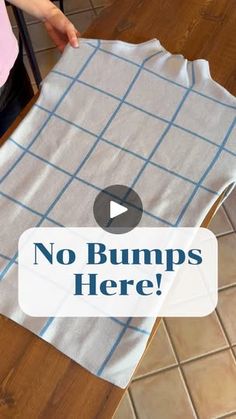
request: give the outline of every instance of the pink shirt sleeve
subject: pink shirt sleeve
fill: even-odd
[[[8,77],[10,71],[13,66],[17,56],[18,52],[18,44],[16,38],[13,33],[10,22],[8,16],[4,0],[0,0],[0,87],[5,83]]]

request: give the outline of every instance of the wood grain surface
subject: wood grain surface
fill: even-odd
[[[0,315],[0,419],[10,418],[31,419],[40,418],[51,419],[110,419],[125,391],[93,375],[48,344],[12,321]],[[236,0],[118,0],[106,8],[83,36],[92,38],[109,39],[119,39],[135,43],[142,42],[154,37],[159,39],[163,46],[172,53],[180,53],[190,60],[201,58],[209,60],[212,77],[235,95],[236,87]],[[0,142],[3,142],[22,117],[22,115]],[[208,222],[215,209],[215,205],[204,224]],[[158,319],[153,331],[154,335],[158,324]]]

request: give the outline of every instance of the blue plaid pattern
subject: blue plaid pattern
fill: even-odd
[[[46,107],[43,93],[33,108],[33,112],[41,112],[42,120],[32,138],[27,140],[28,144],[16,139],[18,130],[24,125],[25,121],[21,125],[7,142],[13,147],[17,157],[2,175],[0,181],[0,195],[4,202],[10,202],[35,218],[36,222],[32,222],[30,226],[40,227],[47,222],[51,225],[63,227],[63,223],[54,216],[54,211],[74,182],[96,193],[104,188],[97,182],[94,175],[94,182],[86,176],[93,157],[101,145],[109,150],[119,151],[124,156],[129,156],[136,164],[135,176],[130,179],[130,187],[136,189],[141,183],[150,170],[168,176],[168,179],[175,179],[180,182],[181,187],[187,191],[186,197],[173,218],[169,218],[157,213],[144,205],[144,215],[161,226],[170,226],[177,227],[183,225],[184,218],[199,191],[203,193],[211,200],[215,200],[221,191],[218,187],[214,189],[206,182],[222,155],[227,156],[233,161],[236,169],[236,150],[227,143],[233,134],[236,120],[235,114],[236,104],[232,101],[224,101],[198,90],[196,84],[194,62],[188,62],[188,70],[191,75],[191,80],[187,86],[169,78],[164,74],[158,72],[145,65],[157,58],[166,52],[160,49],[149,55],[139,63],[104,47],[104,41],[89,41],[83,40],[83,44],[89,52],[86,57],[78,72],[72,76],[61,69],[60,63],[52,71],[46,80],[55,77],[65,83],[66,87],[53,105]],[[45,166],[57,176],[61,176],[61,186],[45,209],[40,210],[29,205],[17,196],[17,192],[13,196],[7,189],[7,182],[27,157],[37,163]],[[211,148],[212,156],[197,180],[177,170],[171,169],[164,164],[158,163],[156,157],[173,129],[178,130],[186,136],[190,135],[194,142]],[[69,170],[55,163],[49,158],[37,152],[37,146],[41,137],[55,120],[86,137],[86,151],[74,170]],[[109,138],[109,130],[124,107],[137,112],[154,121],[163,124],[161,135],[157,138],[146,156],[132,148],[132,144],[124,146]],[[222,112],[228,112],[229,123],[223,137],[220,142],[214,138],[209,138],[179,122],[183,108],[192,95],[199,97],[207,103],[216,104],[222,108]],[[95,131],[90,127],[84,125],[84,121],[80,122],[70,119],[63,111],[63,107],[70,98],[73,91],[77,86],[96,93],[100,97],[110,102],[110,112],[102,126]],[[125,88],[122,96],[113,93],[84,79],[84,74],[100,53],[117,61],[129,66],[132,76]],[[169,88],[177,89],[176,94],[179,98],[170,118],[156,113],[135,103],[133,95],[138,82],[146,75],[159,82],[167,83]],[[106,370],[115,353],[127,333],[138,333],[143,341],[143,348],[151,331],[153,320],[106,318],[103,323],[117,325],[117,334],[99,366],[92,370],[96,374],[112,380]],[[1,248],[0,259],[3,265],[0,275],[0,281],[7,279],[10,269],[16,265],[18,254],[16,250],[14,255],[5,254]],[[59,319],[49,318],[37,332],[39,336],[49,340],[48,334],[52,325]],[[122,201],[128,200],[128,194]]]

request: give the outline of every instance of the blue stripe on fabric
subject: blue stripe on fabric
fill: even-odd
[[[84,132],[97,138],[98,136],[98,134],[96,134],[89,130],[79,125],[72,121],[71,121],[56,113],[55,112],[54,117],[55,117],[75,127],[80,129]],[[36,103],[32,106],[34,106],[45,111],[46,112],[51,112],[42,106]]]
[[[27,210],[35,215],[42,217],[43,214],[36,211],[26,205],[20,201],[16,199],[1,191],[0,190],[0,195],[1,195],[12,202],[13,202],[18,205]],[[0,280],[1,282],[8,271],[14,263],[17,263],[16,260],[18,256],[18,252],[16,252],[16,253],[13,257],[9,259],[9,264],[5,266],[5,267],[0,273]],[[64,227],[62,224],[56,221],[49,217],[46,218],[46,219],[59,227]]]
[[[100,139],[106,131],[109,126],[122,105],[123,101],[124,101],[126,96],[128,95],[139,75],[143,67],[139,67],[138,71],[129,86],[125,94],[120,102],[118,106],[99,135],[97,139],[75,172],[71,177],[70,179],[64,186],[60,192],[49,207],[39,223],[37,224],[38,228],[42,223],[43,221],[48,215],[52,209],[56,204],[62,195],[71,183],[75,177],[79,172],[85,163],[92,153],[98,143]],[[153,54],[149,57],[144,60],[144,63],[149,59],[160,52]],[[43,334],[48,329],[43,329]],[[53,320],[52,318],[51,321],[48,326],[49,328],[49,326]],[[6,272],[5,270],[4,274],[4,276]]]
[[[225,103],[217,99],[207,95],[197,90],[193,89],[193,92],[209,100],[219,104],[225,107],[235,110],[236,108],[236,106]]]
[[[80,171],[91,155],[96,148],[100,140],[101,139],[113,120],[116,115],[120,109],[125,98],[127,96],[139,75],[141,70],[141,68],[139,68],[139,69],[129,86],[123,98],[119,103],[117,107],[111,116],[94,143],[87,154],[86,155],[73,175],[72,175],[70,179],[64,186],[60,192],[51,204],[46,212],[44,217],[47,216],[69,186],[75,177]],[[44,218],[42,218],[42,223],[43,221]]]
[[[0,252],[0,257],[8,261],[11,261],[12,258],[1,253]],[[18,264],[18,262],[15,262],[15,264]]]
[[[82,80],[77,80],[77,83],[80,84],[84,85],[87,87],[92,88],[92,89],[108,96],[116,100],[120,101],[121,99],[121,98],[108,92],[103,90],[104,89],[99,88],[96,86],[90,84]],[[73,77],[68,75],[67,74],[57,70],[52,70],[51,73],[54,73],[61,76],[69,79],[73,79]]]
[[[43,221],[48,215],[52,209],[56,204],[63,194],[67,189],[75,177],[76,176],[77,176],[79,172],[86,162],[91,155],[94,150],[113,120],[116,115],[120,109],[125,99],[131,90],[137,79],[142,70],[142,66],[140,66],[137,72],[133,78],[126,91],[122,99],[113,113],[97,138],[95,142],[72,176],[71,176],[70,180],[66,183],[60,192],[57,196],[53,201],[37,226],[40,226]],[[143,66],[145,62],[146,62],[154,56],[159,54],[162,51],[159,51],[154,54],[153,54],[149,57],[147,57],[143,62]],[[46,328],[45,331],[47,330]]]
[[[107,364],[113,355],[115,351],[127,329],[129,324],[132,320],[131,316],[127,321],[126,325],[124,326],[113,345],[110,351],[102,364],[96,373],[100,376],[103,372],[106,367]],[[180,108],[181,108],[182,104],[187,96],[186,94],[185,94],[183,99],[180,104],[173,116],[172,119],[177,115]],[[153,152],[149,155],[149,161],[151,157],[154,153],[157,147],[154,147]],[[141,174],[141,171],[143,172],[142,168],[139,173],[134,179],[138,179]],[[142,62],[142,67],[149,59],[153,57],[152,56]],[[192,64],[192,69],[193,79],[192,84],[194,84],[194,73],[193,66]],[[129,194],[130,188],[127,194],[126,192],[124,199],[126,199]],[[133,187],[133,185],[137,182],[133,181],[131,188]],[[144,165],[146,168],[147,163],[146,161]]]
[[[154,219],[155,220],[160,222],[169,226],[173,226],[173,224],[162,218],[155,215],[144,209],[142,210],[144,214]],[[91,183],[82,178],[78,177],[77,179],[79,180],[85,184],[97,190],[98,191],[102,191],[102,189]],[[140,210],[141,209],[133,204],[134,203],[128,202],[129,206],[134,208],[138,210]],[[115,196],[116,195],[108,194],[115,199],[120,198]],[[104,190],[103,191],[104,193]]]
[[[48,118],[45,120],[41,127],[37,132],[33,139],[26,148],[28,151],[32,145],[36,140],[56,110],[62,102],[69,91],[76,81],[81,75],[86,68],[89,63],[96,53],[100,46],[100,41],[98,41],[96,48],[95,48],[79,71],[76,76],[65,91],[55,106],[52,111],[50,111]],[[27,151],[23,151],[23,152],[12,166],[8,171],[3,177],[0,182],[1,183],[9,174],[24,156],[25,155]],[[18,255],[17,251],[10,263],[6,266],[4,270],[0,275],[0,280],[2,280],[16,259]],[[39,227],[46,218],[47,218],[48,214],[44,214],[44,218],[41,219],[41,223],[36,225],[36,227]]]
[[[127,199],[132,190],[142,175],[144,171],[148,165],[151,159],[163,141],[166,135],[170,129],[172,125],[172,123],[178,114],[182,106],[193,86],[195,82],[194,69],[193,62],[192,65],[192,84],[185,93],[182,98],[179,104],[172,117],[160,138],[151,152],[148,158],[136,176],[131,185],[129,189],[124,196],[120,201],[121,204],[125,202]],[[114,220],[110,219],[107,225],[107,228],[111,226],[113,221]]]
[[[41,338],[43,336],[46,331],[52,323],[54,321],[54,317],[49,317],[43,327],[38,334]]]
[[[160,116],[147,111],[140,107],[130,102],[125,100],[124,103],[128,106],[140,111],[141,112],[156,119],[168,124],[171,121],[167,119]],[[209,143],[218,147],[220,147],[220,145],[213,141],[197,133],[178,124],[174,123],[172,125],[176,128],[177,128]],[[78,82],[104,94],[116,100],[120,100],[122,99],[104,90],[81,80],[77,80]],[[66,78],[73,79],[73,77],[68,75],[67,74],[60,71],[54,70],[51,71],[54,72],[54,73]],[[68,120],[65,118],[55,113],[54,116],[63,120],[68,123],[73,124],[73,122]],[[47,112],[51,112],[50,111],[36,103],[34,106],[38,107],[43,110]],[[225,148],[225,151],[230,154],[236,157],[236,153],[230,150]],[[196,92],[193,88],[191,92]],[[205,97],[206,95],[202,94],[201,95]],[[87,132],[89,133],[88,129]],[[79,127],[78,124],[77,127]]]
[[[150,331],[131,325],[121,321],[120,319],[113,317],[109,317],[110,320],[122,326],[124,326],[128,329],[130,329],[142,334],[149,336],[150,335]],[[48,329],[55,319],[55,317],[50,317],[45,324],[38,334],[41,338],[45,333],[47,329]]]
[[[9,257],[1,253],[0,252],[0,257],[5,260],[7,261],[11,261],[11,257]],[[18,265],[18,262],[16,261],[14,261],[14,264]],[[0,271],[0,276],[2,272],[3,271]]]
[[[10,262],[11,258],[12,257],[9,257],[1,253],[0,252],[0,257],[1,257],[6,260],[9,260]]]
[[[213,141],[193,131],[178,124],[174,122],[172,123],[173,127],[177,128],[186,132],[193,135],[193,136],[203,140],[217,147],[220,147],[220,145]],[[170,121],[163,118],[157,115],[143,109],[129,102],[125,101],[125,103],[129,106],[142,112],[154,118],[164,122],[169,123]],[[235,153],[231,151],[226,148],[224,148],[224,151],[233,155],[236,156],[236,153]]]
[[[143,69],[145,71],[155,76],[172,84],[178,87],[185,89],[189,88],[188,87],[166,77],[158,73],[157,73],[150,69],[144,66]],[[137,67],[139,67],[142,65],[138,63],[125,57],[119,55],[115,53],[100,47],[100,51],[112,56],[123,61],[133,65]],[[91,43],[90,46],[92,46]],[[164,50],[160,51],[163,52],[163,51]]]
[[[44,158],[36,154],[30,150],[27,150],[27,153],[51,166],[57,170],[62,172],[62,173],[66,174],[71,177],[73,174],[48,161]],[[75,176],[74,179],[79,181],[84,184],[94,189],[100,193],[103,189],[93,184],[78,176]],[[143,208],[143,213],[158,221],[159,221],[167,225],[173,225],[168,222],[168,221],[161,218],[155,215],[144,209]],[[14,140],[10,138],[8,139],[17,146],[23,149],[25,148],[19,144]],[[50,218],[51,217],[46,217],[46,219],[55,223],[58,223],[59,226],[64,227],[64,226],[60,224],[56,221]],[[117,199],[120,198],[107,192],[105,192],[113,198]],[[135,208],[136,209],[140,210],[140,208],[136,207],[133,203],[129,203],[130,206]],[[211,193],[218,194],[214,192],[213,192]]]
[[[132,320],[132,317],[129,317],[127,321],[121,331],[118,335],[117,339],[115,341],[106,357],[100,367],[97,371],[97,375],[100,376],[101,376],[106,366],[112,357],[114,353],[122,339],[129,325]]]
[[[154,162],[155,161],[150,161],[146,158],[139,154],[117,144],[116,144],[109,140],[101,137],[101,141],[106,143],[133,156],[138,158],[144,161],[148,161],[152,165],[159,168],[160,169],[169,173],[170,174],[194,185],[198,184],[197,183],[191,179],[176,172],[167,168],[166,167]],[[55,113],[54,117],[57,117],[70,125],[71,125],[92,136],[97,138],[96,134],[69,120],[56,114]],[[202,188],[208,192],[217,195],[219,193],[203,186],[200,187]],[[59,169],[61,168],[51,163],[47,160],[45,159],[41,159],[46,163],[53,166],[55,168]],[[64,173],[68,174],[68,175],[72,176],[72,174],[68,172],[63,169]],[[30,152],[30,154],[34,155],[36,157],[40,157],[34,153]],[[19,144],[15,142],[16,145],[20,145]],[[47,111],[46,108],[45,111]]]
[[[80,76],[83,72],[99,48],[100,44],[100,42],[98,42],[98,44],[92,53],[88,58],[76,76],[66,89],[65,91],[59,100],[56,104],[52,111],[50,111],[48,116],[27,147],[27,149],[29,149],[37,139],[49,121],[52,115],[53,115],[64,99],[76,81]],[[11,172],[21,160],[24,156],[27,153],[23,152],[17,159],[12,166],[0,180],[0,184],[6,179]]]
[[[162,134],[160,138],[151,152],[147,160],[135,178],[131,185],[131,188],[134,188],[147,166],[149,162],[158,149],[160,145],[161,145],[170,129],[173,123],[181,109],[184,103],[192,89],[195,83],[194,66],[193,61],[192,63],[192,83],[183,96],[169,123],[168,125]]]
[[[188,89],[188,87],[182,84],[168,78],[159,73],[156,72],[148,68],[144,67],[143,66],[143,70],[159,78],[184,89]],[[221,101],[213,97],[203,93],[195,89],[192,89],[193,92],[223,106],[232,109],[236,109],[236,105],[231,105]],[[119,55],[100,47],[99,50],[107,54],[115,57],[116,58],[131,64],[138,67],[141,65],[125,57],[123,57]],[[87,44],[93,47],[95,46],[88,42],[87,42]]]
[[[176,228],[180,223],[187,209],[193,200],[200,186],[218,160],[225,144],[226,144],[230,134],[232,131],[234,127],[236,121],[235,117],[233,121],[230,125],[222,143],[215,156],[202,176],[193,191],[188,200],[184,206],[177,219],[175,225]]]
[[[14,263],[15,263],[18,256],[18,252],[16,252],[16,253],[13,257],[1,272],[0,275],[0,281],[2,281],[6,274],[10,269]]]
[[[11,138],[10,138],[7,140],[11,142],[15,145],[20,148],[24,150],[26,150],[27,154],[31,155],[37,159],[41,161],[59,171],[66,175],[71,176],[72,176],[72,174],[66,170],[60,167],[49,161],[43,157],[39,155],[38,155],[30,150],[28,150],[23,146]],[[40,214],[41,216],[44,214]]]
[[[43,216],[43,214],[33,209],[15,198],[14,198],[7,194],[2,191],[0,191],[0,195],[1,195],[12,202],[13,202],[18,205],[27,210],[33,214],[38,216],[41,217]],[[60,227],[62,227],[62,225],[51,218],[48,217],[47,220]]]
[[[48,215],[52,209],[56,204],[75,177],[80,171],[91,155],[97,146],[100,140],[101,139],[113,120],[120,109],[123,103],[123,102],[129,93],[137,79],[142,69],[142,67],[140,67],[137,72],[130,84],[127,90],[122,99],[104,127],[89,151],[78,167],[74,174],[72,175],[70,180],[66,183],[56,198],[49,207],[44,216],[48,216]],[[153,54],[152,55],[152,56],[145,59],[145,62],[153,56],[159,54],[157,53]],[[42,218],[42,222],[43,220],[45,218]]]
[[[149,330],[145,330],[147,329],[140,328],[136,326],[130,325],[128,325],[128,329],[130,329],[138,332],[149,336],[151,331]],[[122,326],[126,326],[126,323],[117,318],[113,317],[108,317],[116,323],[122,325]]]

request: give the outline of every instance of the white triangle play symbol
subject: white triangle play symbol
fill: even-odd
[[[119,204],[114,201],[110,201],[110,218],[114,218],[118,216],[127,211],[128,211],[128,208],[124,207],[124,206]]]

